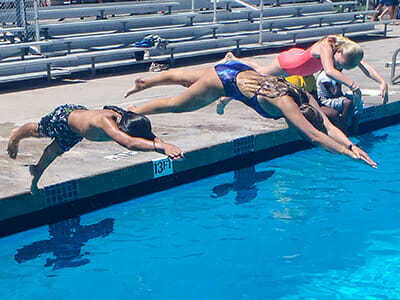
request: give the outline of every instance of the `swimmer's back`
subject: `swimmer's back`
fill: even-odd
[[[105,110],[79,110],[73,111],[70,115],[68,119],[68,124],[71,129],[78,134],[87,139],[93,141],[107,141],[112,139],[104,132],[105,126],[109,126],[110,122],[116,122],[117,118],[120,117],[117,113],[110,110]]]
[[[306,76],[311,75],[323,69],[323,67],[320,58],[313,57],[312,51],[314,45],[305,50],[298,48],[292,48],[279,54],[278,59],[280,66],[288,75],[297,75]]]

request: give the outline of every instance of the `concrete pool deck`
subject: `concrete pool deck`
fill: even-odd
[[[0,236],[45,223],[43,213],[70,203],[77,205],[80,199],[86,199],[109,192],[107,197],[113,198],[111,191],[132,187],[137,191],[131,195],[138,195],[160,190],[164,186],[173,185],[173,181],[180,176],[180,182],[185,182],[197,177],[196,172],[208,167],[211,173],[228,170],[230,165],[237,165],[238,160],[243,160],[243,165],[254,154],[254,161],[279,156],[279,151],[290,153],[305,146],[295,144],[301,139],[295,131],[287,129],[286,123],[282,118],[276,121],[262,118],[254,111],[235,101],[227,106],[224,115],[217,115],[215,103],[197,112],[179,114],[150,115],[154,133],[166,141],[178,145],[185,153],[185,158],[171,163],[163,155],[153,152],[143,152],[129,151],[112,142],[98,143],[83,141],[55,161],[45,172],[39,184],[40,191],[35,195],[30,194],[30,176],[26,165],[36,163],[45,147],[49,143],[49,139],[28,139],[21,142],[19,155],[16,160],[9,159],[6,150],[10,130],[29,121],[36,121],[59,105],[68,103],[81,104],[93,109],[112,104],[125,106],[129,103],[139,104],[155,98],[176,95],[185,89],[179,86],[157,87],[140,92],[127,99],[122,98],[124,91],[131,86],[133,79],[139,76],[150,76],[155,73],[126,73],[88,79],[80,78],[59,80],[49,84],[25,83],[6,87],[0,97],[1,122],[0,127],[0,222]],[[382,74],[389,84],[389,104],[382,106],[380,97],[376,95],[379,85],[366,78],[359,70],[347,71],[348,75],[357,80],[362,90],[368,94],[362,98],[368,107],[362,118],[364,126],[379,127],[378,122],[391,122],[400,115],[400,84],[394,85],[390,84],[390,69],[385,68],[385,63],[391,61],[394,51],[400,47],[400,26],[389,26],[388,38],[371,38],[359,40],[365,52],[365,59]],[[279,53],[278,49],[272,54],[257,54],[255,58],[264,63],[268,63]],[[184,67],[190,69],[214,65],[209,61],[200,65]],[[103,205],[120,201],[111,199]],[[23,222],[31,217],[30,222]]]

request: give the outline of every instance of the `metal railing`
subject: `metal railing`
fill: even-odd
[[[259,41],[258,41],[261,45],[263,42],[262,34],[263,28],[263,23],[264,5],[263,0],[260,0],[259,4],[259,8],[253,5],[242,0],[232,0],[232,2],[234,2],[240,5],[251,9],[255,11],[259,11],[260,15],[259,24]],[[216,6],[217,0],[213,0],[213,23],[217,23],[217,4]],[[192,0],[192,9],[194,12],[194,1],[196,0]]]
[[[258,43],[262,45],[263,43],[263,34],[264,12],[264,0],[259,0],[259,5],[258,7],[245,1],[241,0],[229,0],[229,2],[235,3],[239,5],[250,9],[259,12],[259,36]],[[217,23],[217,1],[219,0],[213,0],[213,23]],[[195,0],[192,0],[192,11],[195,12]],[[330,3],[333,4],[332,0],[320,0],[320,2]],[[368,4],[369,0],[366,0],[366,2],[365,9],[368,10]],[[275,1],[279,4],[279,0]]]

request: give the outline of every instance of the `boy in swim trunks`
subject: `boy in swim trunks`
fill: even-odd
[[[344,131],[349,131],[354,134],[358,132],[359,117],[363,110],[363,104],[361,97],[357,97],[354,95],[343,94],[342,89],[342,84],[327,75],[326,72],[322,71],[317,78],[317,84],[318,98],[321,104],[326,107],[331,108],[331,110],[324,110],[324,111],[334,124]]]
[[[30,172],[33,177],[31,188],[32,192],[37,189],[37,184],[41,176],[47,167],[59,156],[70,149],[84,138],[93,141],[108,141],[112,140],[130,150],[153,151],[164,153],[172,159],[183,158],[183,151],[176,146],[166,143],[154,135],[151,130],[151,124],[149,119],[143,115],[127,111],[115,106],[106,106],[100,110],[90,110],[80,105],[67,104],[58,107],[52,112],[43,117],[38,123],[30,122],[12,131],[9,141],[7,150],[10,157],[15,159],[18,153],[18,146],[20,141],[25,138],[32,137],[49,137],[53,139],[51,143],[47,146],[37,164],[30,166]]]

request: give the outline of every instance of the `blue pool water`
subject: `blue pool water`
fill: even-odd
[[[276,159],[247,168],[220,175],[127,202],[60,223],[35,229],[8,237],[0,240],[0,299],[186,299],[284,299],[400,299],[400,177],[399,173],[400,125],[367,134],[355,140],[380,163],[377,170],[338,155],[332,155],[320,149],[312,149]]]

